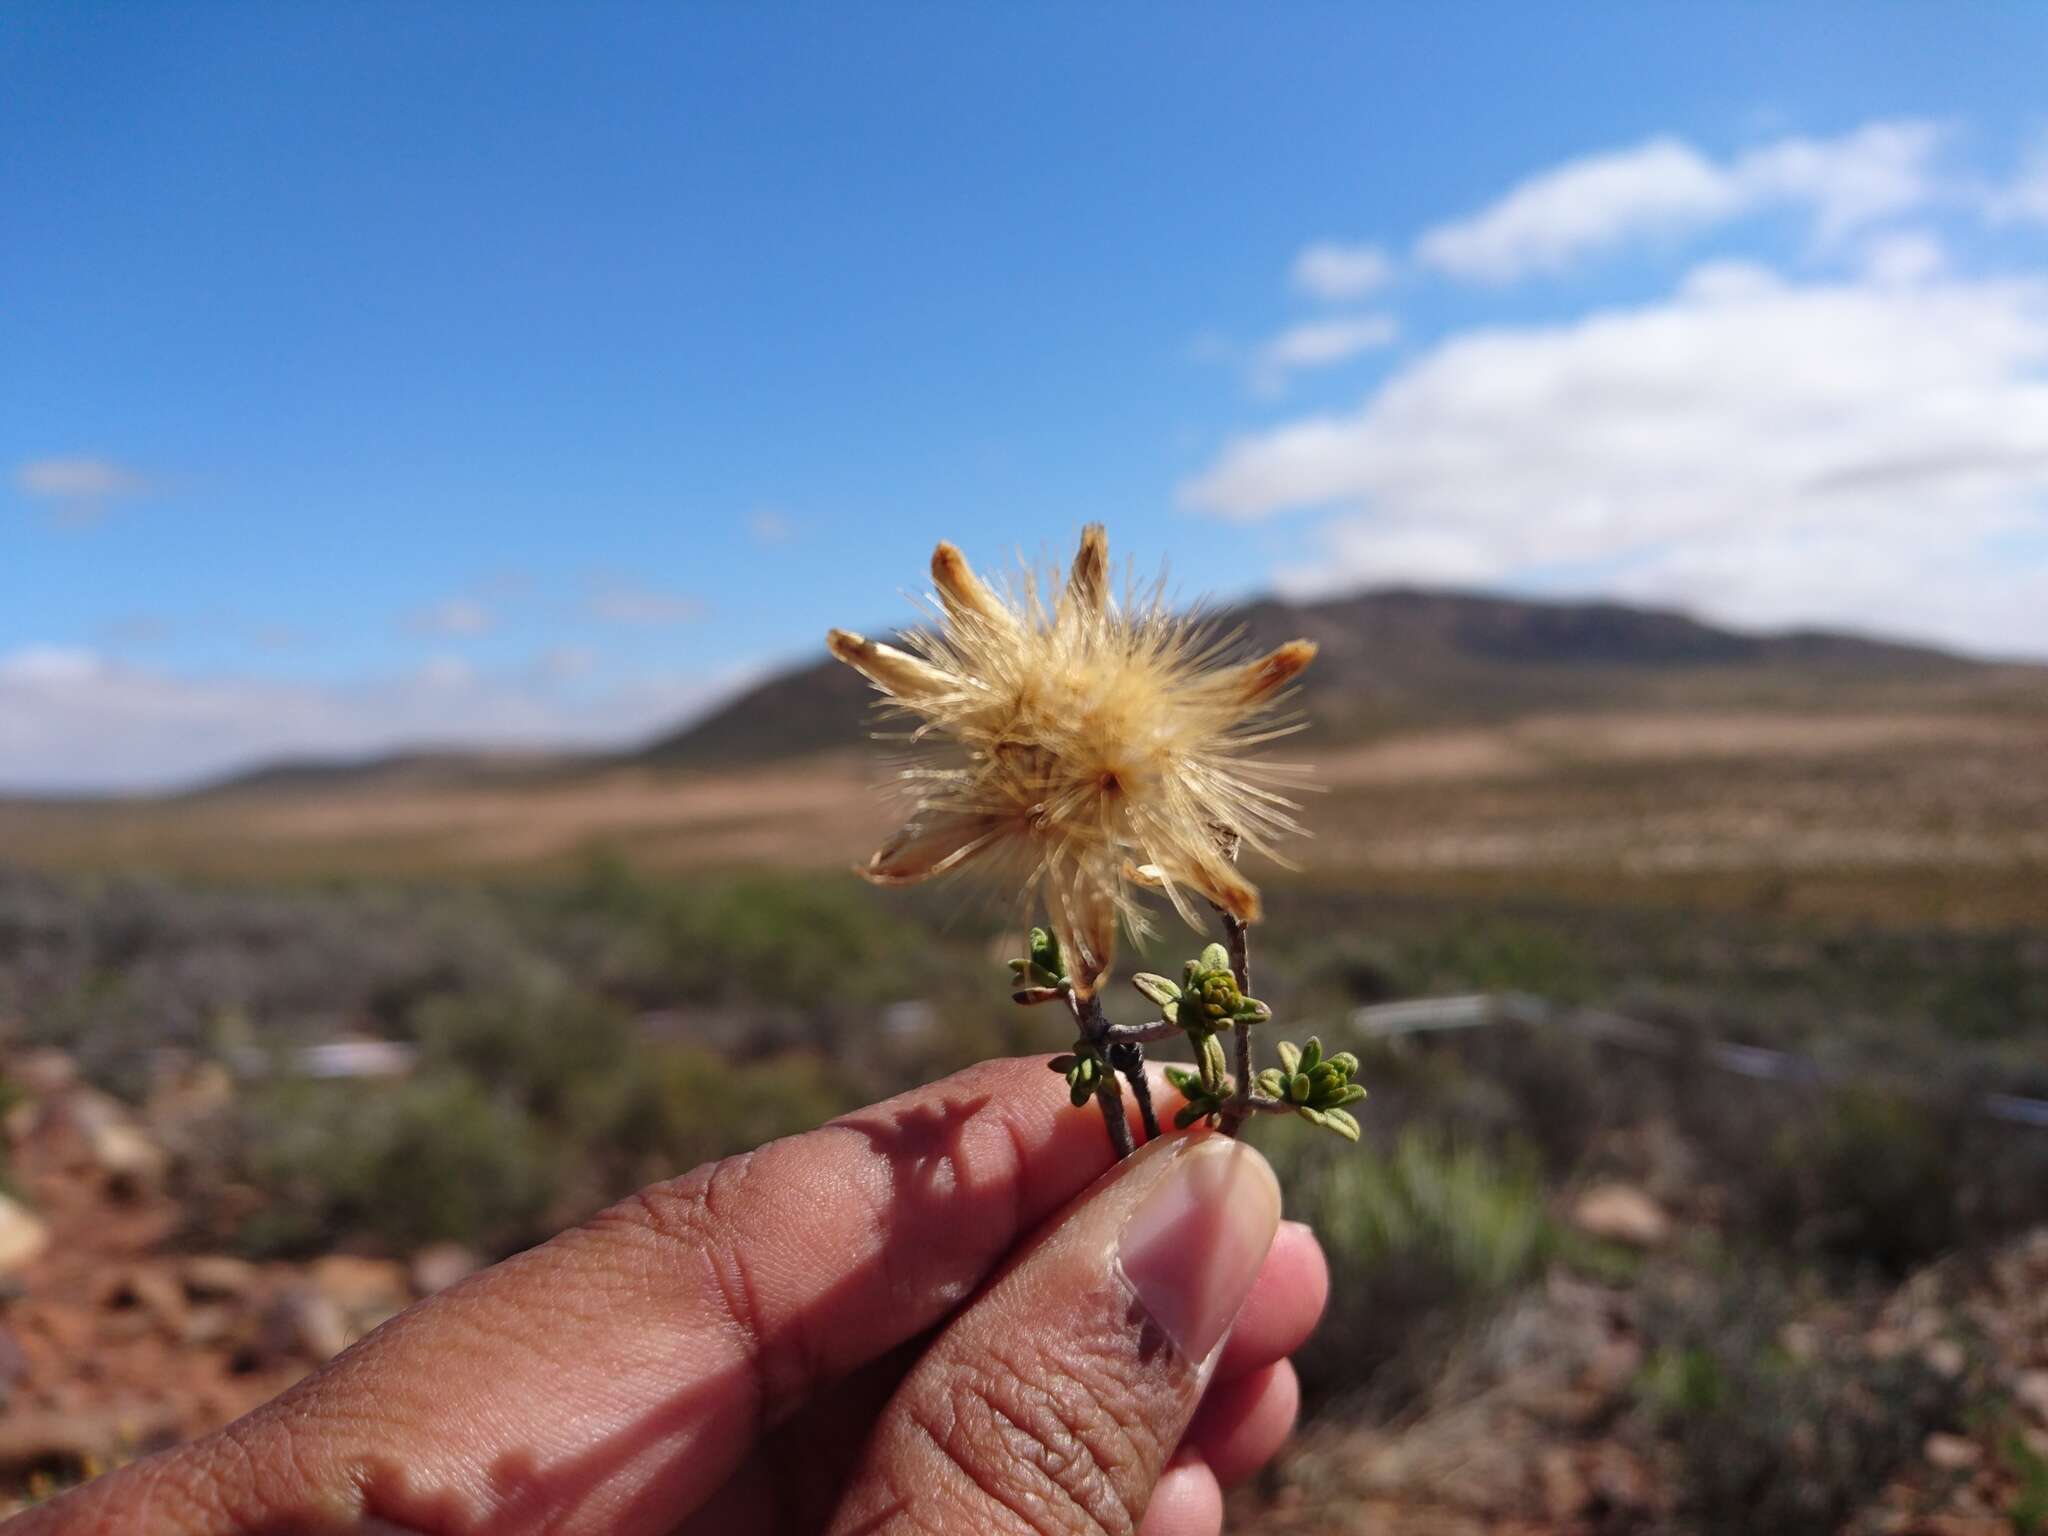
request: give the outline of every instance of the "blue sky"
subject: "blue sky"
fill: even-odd
[[[1637,598],[1753,625],[1845,623],[1998,652],[2048,654],[2048,126],[2039,92],[2048,10],[2017,6],[751,7],[21,6],[0,23],[0,786],[89,789],[167,784],[279,752],[365,752],[408,741],[620,741],[663,724],[765,665],[810,654],[825,626],[893,621],[940,535],[987,564],[1064,545],[1092,518],[1148,570],[1164,557],[1189,589],[1319,591],[1392,579]]]

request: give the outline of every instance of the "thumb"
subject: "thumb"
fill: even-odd
[[[1271,1245],[1280,1216],[1281,1192],[1268,1163],[1250,1146],[1218,1135],[1155,1141],[1087,1191],[948,1326],[903,1382],[880,1419],[832,1530],[881,1534],[957,1530],[1028,1536],[1126,1536],[1138,1527],[1159,1475],[1190,1420],[1210,1370]]]

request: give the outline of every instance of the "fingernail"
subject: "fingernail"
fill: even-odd
[[[1281,1193],[1269,1164],[1254,1148],[1231,1138],[1209,1135],[1179,1151],[1126,1223],[1119,1242],[1119,1261],[1142,1306],[1192,1363],[1203,1363],[1225,1336],[1249,1292],[1273,1240],[1280,1216]]]

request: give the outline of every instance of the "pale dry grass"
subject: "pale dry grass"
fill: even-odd
[[[1770,899],[1843,913],[1981,922],[2048,919],[2048,719],[1978,714],[1750,712],[1531,716],[1493,728],[1426,729],[1325,752],[1294,752],[1328,789],[1308,805],[1310,878],[1439,889],[1565,888],[1625,900]],[[856,866],[890,825],[880,757],[856,750],[805,761],[704,774],[609,769],[527,784],[320,786],[173,801],[75,805],[0,804],[0,856],[22,863],[250,876],[544,872],[606,848],[660,870],[747,865]]]

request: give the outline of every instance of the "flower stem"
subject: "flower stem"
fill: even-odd
[[[1108,1059],[1128,1083],[1138,1105],[1147,1141],[1157,1139],[1161,1133],[1144,1068],[1144,1049],[1142,1043],[1127,1039],[1111,1044]]]
[[[1095,1097],[1117,1159],[1130,1156],[1135,1149],[1116,1076],[1113,1072],[1103,1076]],[[1111,1026],[1103,1012],[1098,998],[1093,995],[1083,996],[1070,992],[1069,1001],[1082,1037],[1113,1052],[1115,1048],[1109,1046]],[[1142,1070],[1142,1048],[1132,1047],[1139,1050],[1139,1070],[1134,1074],[1126,1073],[1138,1098],[1149,1137],[1158,1134]],[[1112,1067],[1119,1066],[1112,1053]]]
[[[1135,1148],[1123,1106],[1122,1095],[1115,1076],[1105,1074],[1095,1096],[1116,1156],[1119,1160],[1131,1156]]]
[[[1217,1119],[1222,1134],[1234,1136],[1254,1106],[1251,1033],[1249,1024],[1241,1020],[1234,1024],[1236,1051],[1236,1081],[1234,1091]],[[1248,948],[1248,926],[1230,913],[1219,910],[1234,978],[1241,996],[1251,996]]]

